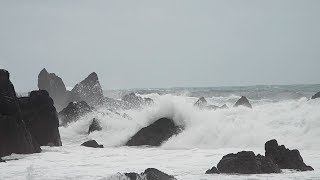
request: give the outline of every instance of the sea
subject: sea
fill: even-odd
[[[214,179],[249,180],[282,180],[301,179],[320,180],[320,99],[311,99],[311,96],[320,91],[320,84],[313,85],[268,85],[225,87],[204,87],[190,88],[186,87],[168,88],[156,88],[113,90],[104,91],[104,96],[119,99],[124,95],[133,92],[142,97],[153,98],[154,104],[135,109],[112,111],[108,108],[102,107],[72,123],[68,126],[59,128],[62,140],[63,146],[59,147],[52,147],[42,146],[42,153],[25,155],[15,154],[5,157],[6,163],[0,163],[0,180],[88,180],[97,180],[128,179],[122,174],[128,172],[135,172],[140,173],[149,168],[156,168],[181,180],[209,180]],[[311,166],[316,170],[305,172],[300,172],[292,170],[284,170],[279,174],[242,175],[236,174],[219,174],[209,175],[205,174],[206,170],[216,166],[223,156],[229,153],[236,153],[243,150],[250,151],[264,155],[264,146],[265,142],[272,139],[277,139],[278,143],[284,145],[290,149],[298,149],[307,165]],[[181,133],[172,137],[159,147],[127,147],[123,145],[138,131],[163,117],[172,118],[176,124],[186,127]],[[216,110],[200,109],[192,105],[202,96],[206,98],[208,104],[220,106],[226,104],[229,108]],[[88,135],[88,128],[93,118],[98,118],[103,129],[92,133]],[[246,96],[252,105],[252,109],[244,107],[233,107],[234,103],[242,96]],[[105,148],[97,149],[80,146],[84,141],[95,139],[99,144],[103,144]]]

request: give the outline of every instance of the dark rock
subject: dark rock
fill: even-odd
[[[310,98],[313,99],[320,98],[320,92],[317,93]]]
[[[89,106],[95,107],[98,106],[103,105],[105,102],[105,97],[104,97],[102,88],[99,82],[97,74],[94,72],[89,75],[89,76],[79,83],[73,88],[69,94],[69,98],[68,102],[83,101],[87,102]]]
[[[126,144],[128,146],[138,146],[142,145],[159,146],[165,141],[167,140],[174,135],[178,134],[181,130],[181,128],[174,123],[173,120],[166,118],[161,118],[152,124],[144,128],[143,128],[134,135]]]
[[[101,131],[102,129],[102,128],[99,122],[96,118],[93,118],[93,119],[89,127],[88,134],[89,134],[94,131]]]
[[[83,116],[88,113],[93,111],[93,108],[88,105],[85,101],[81,101],[79,102],[73,102],[69,103],[67,107],[65,108],[60,112],[59,113],[59,117],[61,122],[60,126],[65,126],[69,123],[74,122],[80,118],[82,116]]]
[[[39,73],[38,78],[38,86],[39,90],[45,90],[49,93],[50,97],[54,100],[54,105],[58,111],[64,108],[67,104],[66,100],[67,92],[65,85],[61,78],[56,75],[53,73],[48,73],[46,69],[45,68]]]
[[[234,107],[243,106],[245,106],[249,108],[252,108],[252,106],[249,101],[245,96],[243,96],[235,103]]]
[[[205,98],[203,97],[199,98],[194,104],[194,106],[201,108],[203,108],[207,106],[207,102]],[[210,107],[209,108],[210,110]]]
[[[223,157],[220,161],[217,166],[219,171],[222,173],[228,173],[249,174],[254,174],[273,173],[279,173],[281,172],[279,168],[270,158],[259,155],[255,156],[254,152],[250,151],[243,151],[236,154],[229,154]]]
[[[96,148],[103,148],[103,145],[99,145],[95,140],[90,140],[86,142],[85,142],[82,144],[80,145],[82,146]]]
[[[40,145],[36,141],[30,133],[25,124],[22,118],[22,115],[14,87],[10,80],[9,72],[0,68],[0,157],[9,155],[13,153],[22,154],[36,153],[41,151]]]
[[[215,167],[210,168],[212,169],[207,170],[205,174],[220,174],[219,170]]]
[[[5,161],[0,158],[0,163],[3,162],[7,162]]]
[[[138,97],[135,93],[132,93],[128,94],[122,97],[122,101],[124,102],[125,109],[129,109],[140,108],[143,106],[147,105],[151,105],[153,102],[154,101],[150,98],[143,98],[139,96]]]
[[[270,158],[271,159],[278,165],[280,169],[292,169],[302,171],[309,171],[314,170],[311,166],[307,166],[304,162],[302,157],[301,156],[299,151],[295,149],[296,150],[291,150],[287,149],[284,145],[279,146],[276,140],[274,139],[265,143],[265,156]]]
[[[59,121],[56,110],[54,106],[53,101],[46,90],[40,90],[38,91],[32,91],[29,96],[30,97],[25,97],[19,98],[19,102],[22,112],[23,118],[26,123],[29,130],[31,134],[37,141],[41,146],[51,145],[54,146],[61,146],[62,144],[58,127],[59,127]]]
[[[131,180],[164,180],[176,180],[176,178],[174,178],[174,176],[169,175],[157,169],[153,168],[149,168],[144,171],[144,172],[140,174],[132,172],[130,173],[125,173],[126,176]]]

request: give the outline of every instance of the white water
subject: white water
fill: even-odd
[[[232,100],[239,97],[231,96],[226,98],[218,97],[207,99],[210,104],[221,105],[226,103],[231,108],[213,111],[196,109],[193,105],[197,98],[181,96],[149,94],[144,96],[154,98],[155,104],[151,107],[147,107],[141,110],[133,110],[118,112],[121,114],[126,113],[130,115],[131,119],[124,118],[120,115],[116,114],[105,109],[100,109],[96,112],[90,114],[65,128],[60,128],[63,143],[64,147],[44,147],[43,153],[30,155],[12,155],[4,159],[19,159],[0,164],[0,179],[107,179],[119,172],[143,172],[146,168],[153,167],[157,168],[180,179],[320,179],[320,109],[320,100],[309,100],[305,98],[275,102],[264,100],[252,101],[253,109],[242,107],[232,108]],[[222,156],[226,154],[243,150],[253,150],[257,153],[264,153],[263,148],[265,141],[276,138],[280,144],[284,144],[291,149],[299,149],[306,163],[316,170],[311,172],[296,172],[286,171],[282,174],[254,175],[247,176],[241,175],[204,175],[205,171],[218,163]],[[139,130],[162,117],[172,118],[176,123],[185,127],[183,132],[167,141],[159,148],[135,148],[122,146],[129,138]],[[98,117],[104,130],[87,135],[89,125],[93,117]],[[83,142],[89,139],[94,139],[107,148],[101,149],[95,149],[78,146]]]

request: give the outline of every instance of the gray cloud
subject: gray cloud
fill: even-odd
[[[84,1],[80,0],[54,1],[43,0],[35,1],[0,1],[0,64],[11,72],[12,79],[18,91],[26,91],[36,88],[38,72],[44,67],[62,77],[68,86],[72,86],[93,71],[97,72],[104,89],[144,87],[208,86],[271,84],[319,83],[320,50],[320,1],[314,0],[305,1],[289,0],[269,0],[261,1],[247,0],[235,1],[227,0],[215,1],[211,0],[193,1],[186,0],[142,1],[120,1],[116,0],[104,1]]]

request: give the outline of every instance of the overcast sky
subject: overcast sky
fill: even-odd
[[[0,0],[0,68],[7,68],[11,73],[11,78],[18,91],[28,91],[37,88],[37,75],[44,66],[50,72],[54,72],[62,78],[67,86],[72,86],[83,79],[93,71],[97,72],[101,83],[104,89],[152,87],[200,87],[242,85],[320,83],[320,1],[316,0],[231,0],[160,0],[156,1],[146,0],[98,0],[53,0],[26,1]]]

